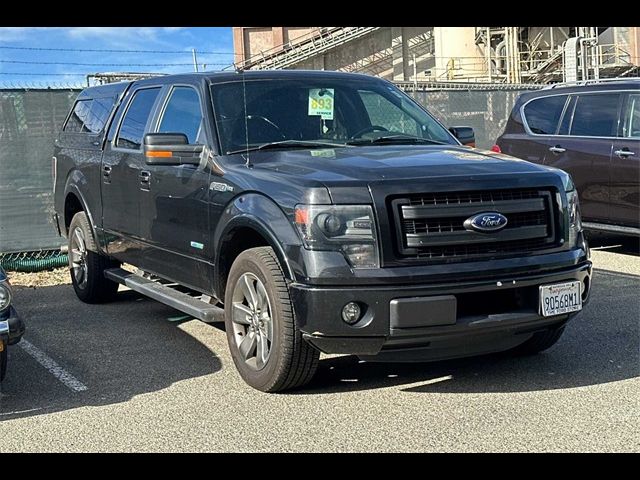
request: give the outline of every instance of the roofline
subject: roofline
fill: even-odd
[[[548,85],[542,88],[545,90],[557,88],[570,87],[584,86],[588,85],[609,84],[613,83],[638,82],[640,81],[640,77],[617,77],[615,78],[595,79],[564,82]]]

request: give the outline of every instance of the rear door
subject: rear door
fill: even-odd
[[[568,104],[570,109],[563,118],[558,134],[552,137],[545,163],[550,166],[562,169],[571,174],[579,194],[583,220],[595,222],[607,222],[609,217],[610,189],[610,161],[614,138],[617,131],[621,94],[617,92],[605,92],[578,93]]]
[[[620,137],[613,142],[613,148],[611,160],[610,183],[610,222],[614,224],[636,228],[640,226],[640,92],[625,94],[621,118]]]
[[[105,128],[117,98],[117,94],[109,93],[92,92],[92,96],[81,95],[75,103],[56,143],[56,170],[54,191],[56,192],[56,202],[64,202],[64,190],[67,180],[66,175],[57,175],[58,171],[64,173],[74,169],[80,172],[76,179],[84,183],[82,191],[84,201],[88,210],[88,214],[93,225],[100,228],[102,223],[100,195],[100,173],[99,169],[102,153],[101,148],[105,134]],[[58,212],[64,211],[61,204],[56,205]]]
[[[139,266],[143,247],[140,241],[140,197],[146,187],[145,162],[142,146],[142,140],[152,117],[161,88],[161,86],[146,86],[133,87],[123,104],[123,113],[110,131],[110,138],[105,147],[102,163],[102,184],[103,225],[107,246],[108,253],[123,261]]]
[[[535,98],[524,104],[521,112],[525,128],[521,133],[506,133],[500,138],[501,149],[504,145],[503,153],[538,164],[543,164],[550,145],[550,136],[556,133],[559,121],[564,110],[568,95],[563,94]]]

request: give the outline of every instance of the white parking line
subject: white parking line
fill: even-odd
[[[18,345],[27,353],[32,357],[62,383],[71,390],[77,392],[86,391],[87,387],[64,369],[54,360],[45,353],[23,338]]]
[[[15,411],[0,413],[0,416],[19,415],[18,414],[30,413],[36,411],[43,410],[42,406],[39,408],[28,409],[26,410]]]

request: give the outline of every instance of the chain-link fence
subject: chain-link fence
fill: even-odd
[[[51,159],[54,139],[79,91],[77,88],[39,89],[0,88],[0,262],[6,265],[16,265],[15,260],[29,260],[22,257],[18,259],[5,255],[12,252],[29,252],[33,261],[40,261],[60,246],[61,242],[50,220],[53,207]],[[470,126],[475,129],[477,147],[489,149],[503,129],[517,95],[525,89],[536,88],[532,86],[520,86],[512,87],[468,84],[457,87],[429,84],[403,84],[401,87],[432,112],[447,126]]]
[[[438,84],[418,84],[417,90],[413,84],[404,83],[399,86],[436,116],[446,127],[457,126],[468,126],[474,129],[477,147],[488,149],[494,144],[496,139],[503,131],[517,96],[524,91],[540,88],[540,85],[474,84],[460,84],[455,86]]]

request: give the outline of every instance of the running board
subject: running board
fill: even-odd
[[[146,278],[139,275],[120,268],[106,269],[104,273],[106,278],[126,286],[135,291],[174,308],[203,321],[207,323],[220,322],[224,322],[224,309],[212,305],[157,281]]]
[[[582,222],[583,227],[588,230],[598,231],[600,232],[617,233],[629,235],[640,235],[640,228],[628,227],[616,225],[604,224],[588,222]]]

